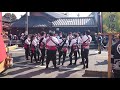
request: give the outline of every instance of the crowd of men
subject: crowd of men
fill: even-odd
[[[48,68],[50,60],[52,60],[54,68],[58,68],[57,66],[56,59],[56,55],[57,51],[59,54],[59,58],[58,65],[60,65],[62,55],[63,57],[62,65],[64,65],[64,64],[66,57],[67,53],[69,53],[69,58],[70,62],[69,65],[73,65],[72,64],[76,65],[77,61],[77,57],[79,56],[80,58],[80,51],[79,51],[81,48],[81,56],[82,60],[81,64],[83,65],[83,69],[88,68],[88,59],[89,47],[92,40],[92,37],[90,35],[90,30],[87,30],[82,36],[79,32],[77,33],[73,33],[71,32],[67,35],[61,32],[60,31],[59,35],[52,31],[47,34],[43,31],[39,33],[41,34],[30,35],[29,34],[25,40],[24,45],[26,60],[31,60],[31,63],[33,63],[33,56],[36,63],[41,63],[39,64],[44,65],[45,59],[46,59],[46,68]],[[75,58],[74,64],[73,61],[73,54]],[[30,59],[29,57],[30,55]],[[46,55],[46,58],[45,57]]]
[[[23,43],[22,44],[24,43],[25,35],[24,33],[18,35],[14,34],[16,35],[10,34],[8,36],[9,41],[8,45],[11,46],[13,45],[12,41],[16,41],[19,40]]]
[[[108,42],[109,40],[108,35],[103,35],[100,33],[96,34],[98,33],[95,33],[95,41],[94,39],[96,45],[97,43],[98,46],[98,50],[99,52],[97,53],[101,54],[101,51],[107,48],[105,47],[108,47]],[[114,35],[112,37],[112,45],[116,43],[117,41]]]
[[[41,65],[45,65],[45,60],[46,62],[46,68],[48,68],[50,60],[52,60],[54,68],[57,69],[58,69],[57,65],[64,65],[64,63],[66,59],[67,54],[69,54],[69,65],[76,65],[78,57],[78,56],[80,57],[81,55],[82,60],[81,65],[83,65],[83,69],[88,68],[88,64],[89,62],[88,57],[90,44],[92,40],[92,38],[90,35],[90,30],[86,30],[82,35],[80,32],[74,33],[70,32],[68,35],[61,32],[60,32],[58,36],[58,34],[52,31],[47,34],[47,33],[43,31],[37,34],[31,35],[29,35],[25,36],[25,34],[21,34],[20,40],[22,40],[22,44],[23,44],[25,50],[25,54],[26,60],[31,60],[31,63],[33,63],[33,56],[36,63],[40,63]],[[115,35],[117,36],[113,36],[112,41],[111,57],[111,61],[113,74],[115,78],[120,78],[120,35]],[[98,46],[100,50],[99,55],[101,52],[101,46],[107,46],[108,42],[108,37],[104,35],[103,37],[100,32],[99,34],[95,34],[96,43],[98,43]],[[57,51],[59,55],[58,63],[56,63],[56,55]],[[62,63],[61,64],[61,59],[62,55],[63,57]],[[75,60],[73,64],[73,56]]]

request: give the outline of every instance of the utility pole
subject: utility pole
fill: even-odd
[[[26,19],[25,23],[26,27],[25,31],[25,35],[28,35],[28,12],[26,12]]]
[[[103,14],[104,13],[100,12],[101,20],[101,33],[103,33]]]
[[[97,22],[98,28],[98,32],[101,32],[101,17],[100,19],[101,15],[100,17],[100,12],[96,12],[98,13],[94,15],[96,16],[97,14]]]

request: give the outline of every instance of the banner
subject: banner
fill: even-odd
[[[103,26],[103,32],[106,33],[111,33],[109,32],[115,33],[120,32],[120,12],[102,12]]]
[[[7,55],[6,54],[6,50],[3,38],[2,33],[2,12],[0,12],[0,62],[4,61],[6,59]]]

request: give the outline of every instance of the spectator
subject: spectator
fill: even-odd
[[[98,36],[96,32],[95,34],[95,44],[97,44],[97,40]]]
[[[11,33],[9,36],[8,34],[9,42],[10,40],[9,44],[11,47],[12,43],[11,45],[13,35]]]
[[[20,39],[22,43],[22,47],[24,45],[25,37],[22,33]]]
[[[101,54],[102,42],[102,38],[101,33],[98,33],[98,39],[97,37],[98,46],[98,50],[99,52],[97,53]]]
[[[18,38],[15,34],[14,36],[14,40],[18,40]]]
[[[102,42],[104,46],[106,46],[108,42],[107,40],[107,36],[105,35],[104,34]]]

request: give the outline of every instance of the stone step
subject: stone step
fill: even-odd
[[[106,71],[99,71],[89,70],[85,70],[85,74],[82,76],[94,77],[107,78],[108,76],[108,72]]]

